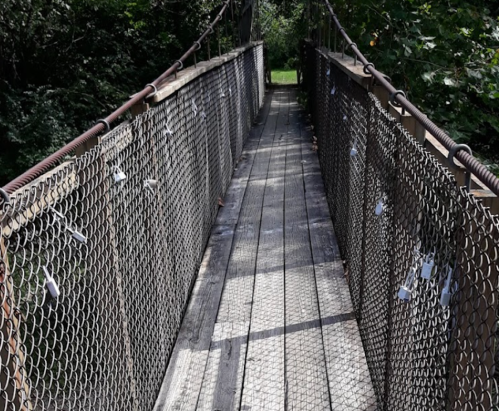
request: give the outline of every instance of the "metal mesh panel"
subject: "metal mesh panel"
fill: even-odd
[[[218,199],[224,195],[251,124],[263,100],[263,51],[260,45],[250,49],[235,59],[195,79],[159,105],[107,134],[97,146],[77,159],[68,161],[13,196],[0,212],[1,235],[0,290],[2,309],[0,328],[0,410],[149,410],[153,408],[209,234],[218,212]],[[60,295],[56,296],[53,281],[59,286]]]
[[[499,408],[496,368],[498,358],[497,343],[498,260],[499,252],[498,221],[480,201],[457,186],[452,175],[382,108],[378,100],[340,70],[322,53],[310,47],[304,47],[306,83],[319,150],[319,155],[328,201],[343,257],[345,261],[351,294],[379,407],[386,410],[494,410]]]

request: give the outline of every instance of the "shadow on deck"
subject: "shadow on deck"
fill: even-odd
[[[161,410],[371,410],[376,408],[376,401],[330,217],[316,153],[313,149],[311,132],[305,123],[305,115],[296,102],[296,91],[291,88],[277,88],[269,92],[240,160],[211,236],[155,408]]]

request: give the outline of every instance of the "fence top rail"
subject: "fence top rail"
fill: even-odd
[[[355,56],[364,66],[364,72],[371,74],[378,84],[387,89],[390,94],[390,99],[392,103],[397,104],[406,110],[433,136],[452,154],[454,158],[458,159],[470,173],[474,175],[496,195],[499,196],[499,179],[492,173],[469,152],[467,151],[468,147],[463,145],[459,145],[454,142],[451,137],[434,123],[422,112],[407,99],[403,91],[397,89],[387,80],[385,75],[377,70],[373,63],[369,62],[357,46],[350,38],[341,24],[330,3],[328,0],[322,0],[326,6],[337,30],[341,33],[346,43],[347,48],[350,47]]]
[[[66,156],[103,131],[109,131],[110,125],[133,106],[141,102],[157,92],[158,88],[167,78],[183,68],[184,62],[192,55],[201,48],[201,44],[208,38],[210,34],[214,33],[214,29],[223,18],[224,14],[229,11],[229,7],[232,0],[225,0],[220,11],[212,22],[190,48],[162,74],[152,82],[146,85],[143,90],[135,94],[126,102],[105,118],[97,121],[95,125],[78,137],[22,174],[0,189],[0,201],[8,202],[9,195],[32,181],[56,165]]]

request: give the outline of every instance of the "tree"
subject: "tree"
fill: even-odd
[[[446,130],[456,142],[470,144],[472,148],[491,162],[499,162],[499,33],[498,18],[499,8],[496,2],[486,1],[427,1],[419,0],[397,1],[393,0],[371,1],[360,0],[348,1],[334,1],[335,10],[350,36],[378,69],[392,77],[394,86],[405,90],[411,100],[438,124]]]
[[[98,119],[104,117],[165,70],[197,39],[202,30],[214,17],[214,10],[218,12],[221,0],[207,0],[195,2],[184,2],[168,0],[30,0],[4,0],[0,5],[0,187],[86,130]],[[231,42],[224,39],[229,48]]]
[[[299,54],[299,48],[300,42],[306,35],[307,20],[306,19],[306,2],[302,0],[274,1],[269,0],[260,0],[260,15],[262,30],[262,34],[267,46],[269,55],[269,63],[272,68],[294,68]]]

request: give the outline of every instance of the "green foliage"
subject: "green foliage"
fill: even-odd
[[[166,70],[192,43],[214,17],[221,4],[221,0],[206,0],[194,2],[173,2],[165,0],[3,0],[0,4],[0,187],[84,131],[98,119],[106,116],[133,94]],[[231,41],[224,36],[222,40],[226,48],[231,47]],[[206,46],[197,58],[206,58]],[[222,34],[231,31],[222,24]],[[217,48],[213,37],[211,49]]]
[[[499,6],[494,1],[455,1],[449,2],[416,0],[400,1],[391,0],[371,1],[360,0],[348,1],[335,1],[336,11],[351,37],[379,70],[391,76],[395,86],[406,90],[411,100],[431,118],[445,129],[457,142],[469,144],[495,163],[499,161],[499,28],[498,22]]]
[[[296,67],[300,41],[306,36],[306,29],[307,25],[306,14],[306,1],[302,0],[291,0],[287,2],[267,0],[260,0],[260,8],[262,27],[262,34],[268,49],[270,68],[283,68],[290,69]]]
[[[0,4],[0,186],[59,148],[89,127],[94,121],[107,115],[136,91],[155,78],[188,48],[218,11],[221,1],[174,2],[166,0],[2,0]],[[470,144],[492,163],[499,163],[499,5],[495,2],[458,0],[450,2],[414,0],[399,1],[393,0],[337,0],[332,3],[348,33],[378,69],[391,76],[395,85],[406,90],[410,99],[458,141]],[[271,68],[296,69],[299,41],[307,36],[308,0],[259,0],[261,29],[268,48]],[[230,27],[221,25],[223,50],[231,48]],[[216,42],[212,39],[211,52],[217,50]]]

